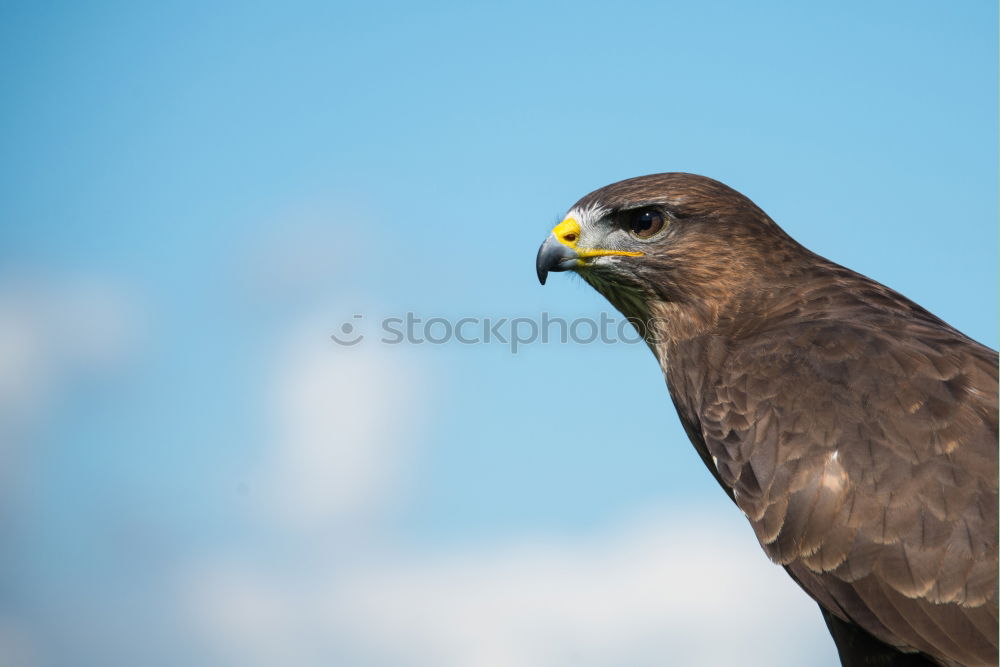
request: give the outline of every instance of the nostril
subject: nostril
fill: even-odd
[[[577,240],[577,235],[574,233],[566,233],[563,238],[566,242],[570,242],[571,243]]]

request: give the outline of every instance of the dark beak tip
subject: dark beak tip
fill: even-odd
[[[572,267],[570,260],[575,260],[578,256],[575,250],[564,245],[551,236],[540,246],[536,260],[536,270],[540,283],[544,286],[548,273],[552,271],[565,271]]]
[[[545,285],[550,266],[549,263],[546,251],[547,245],[543,243],[538,252],[536,258],[536,271],[538,279],[541,285]]]

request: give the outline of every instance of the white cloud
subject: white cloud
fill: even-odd
[[[196,616],[224,664],[344,665],[414,667],[517,667],[653,665],[836,665],[834,650],[816,607],[777,566],[768,563],[747,527],[734,522],[721,525],[688,517],[659,516],[580,539],[515,542],[487,550],[464,550],[434,554],[384,553],[369,564],[347,568],[299,572],[297,577],[270,576],[258,570],[221,567],[192,581]]]
[[[78,276],[71,280],[7,274],[0,278],[0,500],[7,505],[15,500],[20,483],[24,481],[23,458],[31,452],[31,443],[41,427],[57,413],[60,401],[72,393],[75,383],[104,377],[121,368],[133,353],[138,321],[133,303],[117,286],[85,276]]]
[[[335,325],[320,318],[308,318],[287,335],[277,358],[272,399],[276,432],[270,460],[266,466],[272,502],[283,520],[305,526],[334,521],[358,521],[370,519],[400,486],[398,474],[408,460],[428,380],[418,375],[404,353],[365,343],[349,348],[340,347],[328,338]]]
[[[7,278],[0,282],[0,431],[21,428],[44,416],[47,408],[65,382],[81,374],[107,371],[121,362],[131,351],[135,333],[136,319],[134,310],[121,291],[110,285],[91,279],[79,278],[64,281],[21,278]]]

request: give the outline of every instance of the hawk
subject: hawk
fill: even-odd
[[[594,191],[577,202],[539,248],[536,271],[543,285],[549,271],[575,271],[635,324],[658,360],[683,427],[706,467],[747,518],[767,556],[780,565],[818,603],[844,666],[997,665],[998,447],[998,355],[890,288],[815,254],[796,242],[748,198],[716,180],[680,172],[630,178]]]

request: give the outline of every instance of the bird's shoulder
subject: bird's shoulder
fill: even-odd
[[[765,305],[751,304],[733,318],[738,324],[716,340],[701,344],[701,365],[711,379],[704,383],[706,409],[725,407],[732,416],[764,408],[797,412],[804,408],[818,411],[811,429],[879,420],[912,431],[889,434],[893,439],[931,439],[931,452],[954,446],[949,435],[989,434],[995,443],[997,431],[997,352],[971,339],[911,301],[876,282],[835,265],[829,273],[764,298]],[[843,440],[835,433],[826,433],[828,439]]]
[[[703,373],[687,371],[688,390],[700,392],[697,415],[703,446],[772,560],[784,564],[824,607],[890,643],[929,652],[945,660],[974,661],[996,653],[997,473],[997,354],[891,292],[818,288],[808,300],[793,297],[738,336],[701,342],[699,361]],[[967,638],[964,647],[949,639],[957,633]]]

